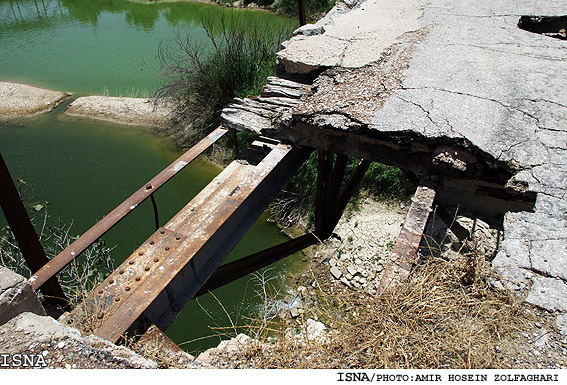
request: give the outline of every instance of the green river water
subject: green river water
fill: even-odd
[[[150,93],[159,81],[156,65],[156,51],[160,41],[172,38],[177,31],[188,31],[197,39],[204,34],[198,23],[202,18],[229,11],[212,5],[186,2],[162,3],[148,5],[125,1],[91,0],[0,0],[0,81],[15,81],[82,95],[98,94],[142,96]],[[0,125],[0,150],[14,178],[22,178],[26,183],[23,194],[26,205],[48,200],[52,219],[60,215],[64,222],[74,222],[73,233],[80,234],[139,187],[180,155],[173,143],[154,134],[151,128],[138,128],[91,120],[69,120],[62,113],[68,102],[49,113]],[[168,336],[188,350],[201,350],[218,343],[219,337],[202,338],[215,334],[208,326],[227,326],[232,323],[243,324],[244,320],[238,316],[255,314],[260,304],[249,278],[244,278],[215,291],[216,299],[208,295],[190,303],[167,331]],[[221,170],[203,161],[198,160],[156,193],[161,223],[165,223]],[[108,245],[118,245],[112,254],[118,264],[154,231],[153,213],[150,202],[146,202],[105,236]],[[264,215],[233,251],[227,260],[231,260],[284,241],[285,237]],[[295,256],[277,264],[273,274],[282,278],[302,268],[300,257]],[[270,18],[270,23],[286,23],[290,21],[265,12],[232,11],[246,18]],[[0,214],[0,228],[7,224]]]

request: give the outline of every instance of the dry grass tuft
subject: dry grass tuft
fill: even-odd
[[[275,344],[258,344],[244,353],[241,362],[241,367],[272,368],[489,368],[504,366],[494,347],[517,337],[528,328],[534,317],[518,299],[508,292],[496,290],[487,283],[488,264],[484,258],[469,256],[450,261],[431,259],[418,266],[411,275],[409,284],[401,286],[395,290],[375,297],[347,290],[321,280],[315,306],[307,310],[305,317],[316,317],[333,330],[322,340],[308,340],[304,338],[278,338]]]

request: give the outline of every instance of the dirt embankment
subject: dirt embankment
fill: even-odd
[[[100,96],[89,96],[79,98],[72,102],[65,114],[71,116],[78,116],[112,121],[126,124],[139,125],[144,125],[160,127],[167,127],[172,113],[170,108],[162,106],[156,106],[151,99],[141,98],[116,97]]]
[[[65,99],[71,95],[70,93],[50,90],[17,83],[5,82],[0,82],[0,118],[4,118],[20,116],[28,116],[47,111],[52,109]]]
[[[88,96],[79,98],[73,101],[65,112],[66,115],[106,120],[124,124],[150,126],[165,128],[169,126],[172,113],[171,108],[163,105],[156,106],[152,99],[144,98],[116,97],[100,96]],[[12,82],[0,82],[0,119],[7,119],[30,116],[40,113],[50,111],[72,94],[70,93],[50,90]]]

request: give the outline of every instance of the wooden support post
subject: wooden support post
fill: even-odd
[[[436,194],[437,184],[422,179],[412,199],[412,203],[400,232],[393,251],[380,280],[378,287],[378,292],[383,292],[386,290],[394,288],[398,284],[407,280],[413,266],[417,262],[418,254],[418,250],[429,216],[433,209],[434,201]]]
[[[337,156],[332,175],[330,200],[333,204],[337,201],[339,194],[341,190],[341,187],[345,173],[346,168],[348,159],[348,155],[337,154]]]
[[[350,178],[345,187],[337,199],[334,205],[334,210],[331,219],[329,223],[328,236],[329,236],[339,221],[346,206],[356,191],[366,172],[371,163],[370,161],[365,160],[361,160],[359,164]]]
[[[307,0],[298,0],[298,8],[299,20],[300,26],[302,26],[306,24],[306,16],[305,1]]]
[[[435,211],[436,213],[443,221],[455,236],[462,242],[470,238],[470,232],[459,223],[456,220],[442,205],[441,206],[436,198],[434,203],[438,206]],[[419,177],[410,171],[408,170],[402,170],[402,171],[414,186],[418,187],[419,181]]]
[[[325,163],[326,152],[320,149],[318,152],[317,185],[315,208],[315,226],[316,230],[322,229],[324,226],[325,196],[325,176],[327,172],[326,169],[326,161]]]
[[[49,261],[35,231],[10,175],[7,167],[1,154],[0,155],[0,204],[18,244],[24,258],[30,270],[34,273],[41,269]],[[52,277],[43,286],[42,291],[47,301],[58,306],[67,307],[68,305],[64,292],[58,282],[56,277]]]

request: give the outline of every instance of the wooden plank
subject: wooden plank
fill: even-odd
[[[417,261],[418,257],[418,250],[429,216],[433,209],[434,201],[436,195],[437,185],[430,181],[421,180],[412,199],[412,202],[401,229],[389,261],[388,261],[378,286],[378,292],[389,290],[397,286],[398,284],[407,280],[412,268]]]

